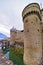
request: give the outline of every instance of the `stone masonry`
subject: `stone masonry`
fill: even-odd
[[[24,58],[23,59],[24,59],[24,63],[25,65],[38,65],[41,64],[42,61],[42,41],[43,41],[43,37],[42,37],[42,34],[43,34],[42,32],[43,30],[42,29],[43,26],[41,26],[42,25],[41,22],[42,22],[42,12],[38,3],[32,3],[26,6],[23,11],[22,13],[22,17],[23,17],[23,23],[24,23]],[[42,34],[41,34],[42,33]]]
[[[18,30],[13,27],[10,31],[10,45],[14,45],[16,41],[17,42],[21,42],[19,43],[24,42],[23,39],[23,34],[24,36],[23,31]]]

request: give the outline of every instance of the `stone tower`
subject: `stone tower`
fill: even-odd
[[[14,45],[15,42],[16,30],[14,27],[10,30],[10,45]]]
[[[23,20],[24,24],[24,64],[27,65],[39,65],[41,63],[42,53],[42,45],[41,34],[41,30],[40,23],[41,21],[40,8],[39,4],[35,3],[30,3],[32,4],[27,5],[24,9],[22,13]]]
[[[41,27],[42,37],[42,44],[43,42],[43,9],[41,10],[41,14],[42,22],[40,23]]]
[[[41,29],[42,41],[42,64],[43,62],[43,9],[41,10],[41,14],[42,22],[39,24],[41,25]]]

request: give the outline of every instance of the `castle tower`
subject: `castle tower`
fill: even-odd
[[[41,27],[42,36],[43,38],[43,10],[42,8],[41,13],[42,22],[40,23]],[[43,43],[43,39],[42,37],[42,41]]]
[[[10,45],[14,45],[15,42],[16,30],[14,27],[10,30]]]
[[[39,4],[35,3],[30,3],[32,4],[27,5],[24,9],[22,13],[23,20],[24,24],[24,64],[27,65],[39,65],[41,63],[42,53],[42,46],[41,33],[41,29],[40,24],[41,20],[40,9]]]
[[[41,25],[41,29],[42,41],[42,64],[43,62],[43,8],[41,11],[41,15],[42,21],[40,25]]]

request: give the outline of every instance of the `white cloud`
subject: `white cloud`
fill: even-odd
[[[26,6],[30,3],[34,2],[38,2],[39,4],[42,3],[43,5],[43,1],[41,0],[0,0],[0,31],[4,31],[4,33],[9,34],[8,30],[12,27],[14,26],[15,28],[20,30],[23,29],[23,25],[22,16],[22,11],[24,8]],[[3,28],[3,26],[4,26],[4,27]]]

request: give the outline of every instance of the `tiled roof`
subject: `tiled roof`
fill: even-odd
[[[8,60],[3,54],[1,49],[0,52],[0,65],[13,65],[12,61]]]

